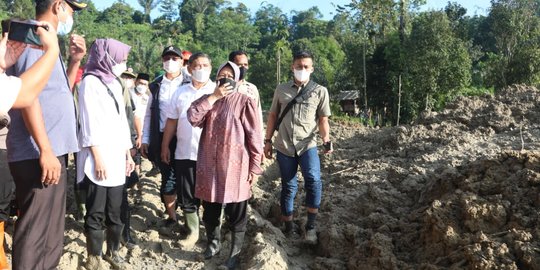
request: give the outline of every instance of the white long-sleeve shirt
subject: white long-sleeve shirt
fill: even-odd
[[[78,136],[81,149],[77,157],[77,181],[81,182],[85,175],[93,182],[98,185],[110,187],[124,185],[126,176],[126,153],[132,147],[122,91],[122,86],[116,80],[107,86],[113,94],[114,98],[109,94],[104,84],[96,76],[86,76],[82,81],[79,90],[80,129]],[[105,167],[107,178],[104,180],[97,180],[95,172],[95,161],[90,149],[93,145],[97,147]],[[118,111],[115,103],[115,99],[118,106]]]
[[[187,111],[191,105],[192,102],[207,94],[212,94],[216,86],[215,82],[209,81],[201,88],[199,89],[194,88],[192,83],[183,86],[175,93],[167,110],[167,118],[178,120],[176,131],[177,143],[175,153],[175,160],[188,160],[197,161],[198,148],[202,130],[201,128],[192,126],[187,117]]]
[[[21,79],[17,77],[12,76],[8,76],[4,73],[0,73],[0,85],[2,86],[0,92],[0,112],[5,112],[9,111],[15,102],[20,91],[22,83]]]
[[[180,75],[172,80],[167,79],[166,76],[163,76],[159,92],[160,120],[159,126],[160,132],[163,132],[167,118],[166,112],[173,95],[180,87],[184,81],[184,76]],[[144,120],[143,129],[142,144],[149,144],[150,140],[150,129],[151,113],[151,109],[153,98],[152,94],[150,94],[149,97]]]

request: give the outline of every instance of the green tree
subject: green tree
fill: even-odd
[[[184,0],[179,6],[180,14],[180,18],[182,22],[185,26],[186,31],[190,31],[193,33],[194,37],[198,39],[202,37],[202,33],[203,33],[206,27],[206,22],[205,20],[207,16],[216,15],[219,9],[225,2],[225,0]]]
[[[292,16],[292,39],[295,40],[304,38],[308,38],[308,39],[326,35],[327,31],[327,21],[322,20],[322,15],[317,7],[312,7],[306,11],[294,12],[292,13],[296,14]]]
[[[123,25],[129,24],[134,22],[133,19],[133,15],[135,11],[129,4],[121,2],[114,2],[110,7],[103,10],[97,18],[95,22],[108,23],[117,26],[113,29],[117,29]]]
[[[143,9],[145,17],[149,19],[148,20],[147,22],[149,22],[151,21],[150,16],[151,12],[160,4],[161,0],[136,0]]]
[[[496,1],[492,1],[492,7],[488,16],[487,21],[489,25],[490,32],[494,40],[494,49],[493,53],[489,53],[487,63],[489,70],[488,83],[498,88],[511,84],[518,83],[523,83],[534,84],[539,83],[540,63],[538,48],[540,48],[540,19],[538,15],[540,12],[540,2],[533,0],[500,0]]]
[[[5,1],[6,3],[7,9],[9,12],[9,16],[13,18],[26,19],[33,19],[35,16],[35,5],[33,1],[31,0],[18,0],[16,1]]]
[[[470,80],[471,62],[464,42],[458,38],[454,36],[448,19],[445,13],[441,12],[427,12],[422,14],[414,21],[409,42],[407,48],[407,57],[409,69],[408,86],[410,90],[409,94],[413,95],[417,104],[413,107],[419,110],[423,110],[440,109],[447,101],[455,96],[461,89],[470,85]],[[420,103],[423,99],[423,104]]]
[[[222,9],[217,15],[211,15],[207,17],[208,25],[202,38],[203,47],[206,53],[213,55],[214,61],[224,62],[231,51],[240,49],[245,50],[250,46],[256,46],[257,42],[259,39],[259,34],[256,27],[250,24],[250,19],[248,11],[243,4],[240,4],[235,8],[230,7]]]
[[[178,6],[178,2],[175,0],[162,0],[159,10],[164,18],[169,21],[175,21],[179,16]]]

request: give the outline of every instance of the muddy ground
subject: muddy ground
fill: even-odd
[[[540,192],[540,92],[533,87],[513,86],[494,96],[459,98],[440,112],[424,113],[414,124],[377,129],[350,124],[332,122],[332,134],[336,152],[321,159],[324,183],[323,200],[317,226],[319,241],[316,246],[307,246],[299,239],[286,239],[279,229],[279,172],[273,160],[267,160],[265,173],[256,186],[250,205],[248,231],[242,256],[241,269],[540,269],[540,237],[539,222]],[[158,197],[158,177],[143,177],[140,191],[131,191],[133,233],[140,244],[132,250],[121,248],[132,269],[216,269],[227,257],[230,239],[225,229],[224,252],[209,261],[204,261],[200,255],[205,245],[204,229],[201,225],[201,239],[195,248],[182,251],[177,242],[182,235],[180,227],[168,233],[160,229],[163,219],[163,207]],[[85,260],[85,240],[80,223],[75,220],[76,209],[71,192],[68,196],[68,214],[66,218],[65,252],[59,269],[77,269]],[[300,228],[305,222],[304,195],[301,183],[296,202],[298,212],[294,215]],[[142,169],[148,172],[150,165],[146,161]]]

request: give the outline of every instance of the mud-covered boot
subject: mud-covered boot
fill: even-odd
[[[89,230],[85,232],[86,237],[86,241],[88,257],[83,267],[88,270],[105,270],[109,269],[105,265],[102,259],[102,248],[104,240],[104,230]]]
[[[199,238],[199,218],[197,212],[193,212],[195,213],[185,213],[185,220],[186,226],[189,232],[188,233],[187,237],[184,239],[179,241],[179,243],[182,248],[187,249],[191,248],[195,245]]]
[[[225,263],[225,264],[219,267],[218,269],[223,270],[232,270],[236,269],[239,264],[239,255],[241,251],[244,240],[245,232],[232,232],[232,238],[231,249],[229,257]]]
[[[221,226],[211,226],[207,224],[205,224],[207,239],[207,246],[204,252],[204,257],[205,259],[209,259],[216,255],[220,252],[221,248]]]
[[[123,225],[112,225],[107,228],[107,251],[104,257],[106,261],[110,263],[113,269],[127,269],[127,264],[124,259],[119,253],[121,235],[122,233]]]

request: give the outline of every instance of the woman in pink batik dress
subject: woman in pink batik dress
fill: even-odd
[[[262,124],[258,114],[257,104],[255,100],[248,96],[237,91],[235,85],[239,81],[240,73],[239,67],[232,62],[228,62],[219,67],[216,79],[217,85],[213,94],[204,96],[192,103],[188,111],[188,119],[192,125],[203,129],[199,147],[196,175],[195,197],[201,199],[204,208],[203,219],[205,225],[208,243],[204,253],[205,259],[209,259],[219,252],[221,247],[220,234],[220,219],[223,206],[230,225],[232,234],[230,255],[224,266],[228,269],[234,269],[238,264],[238,256],[241,250],[246,229],[247,221],[247,206],[248,200],[251,196],[251,187],[256,181],[262,170],[260,165],[262,157]]]

